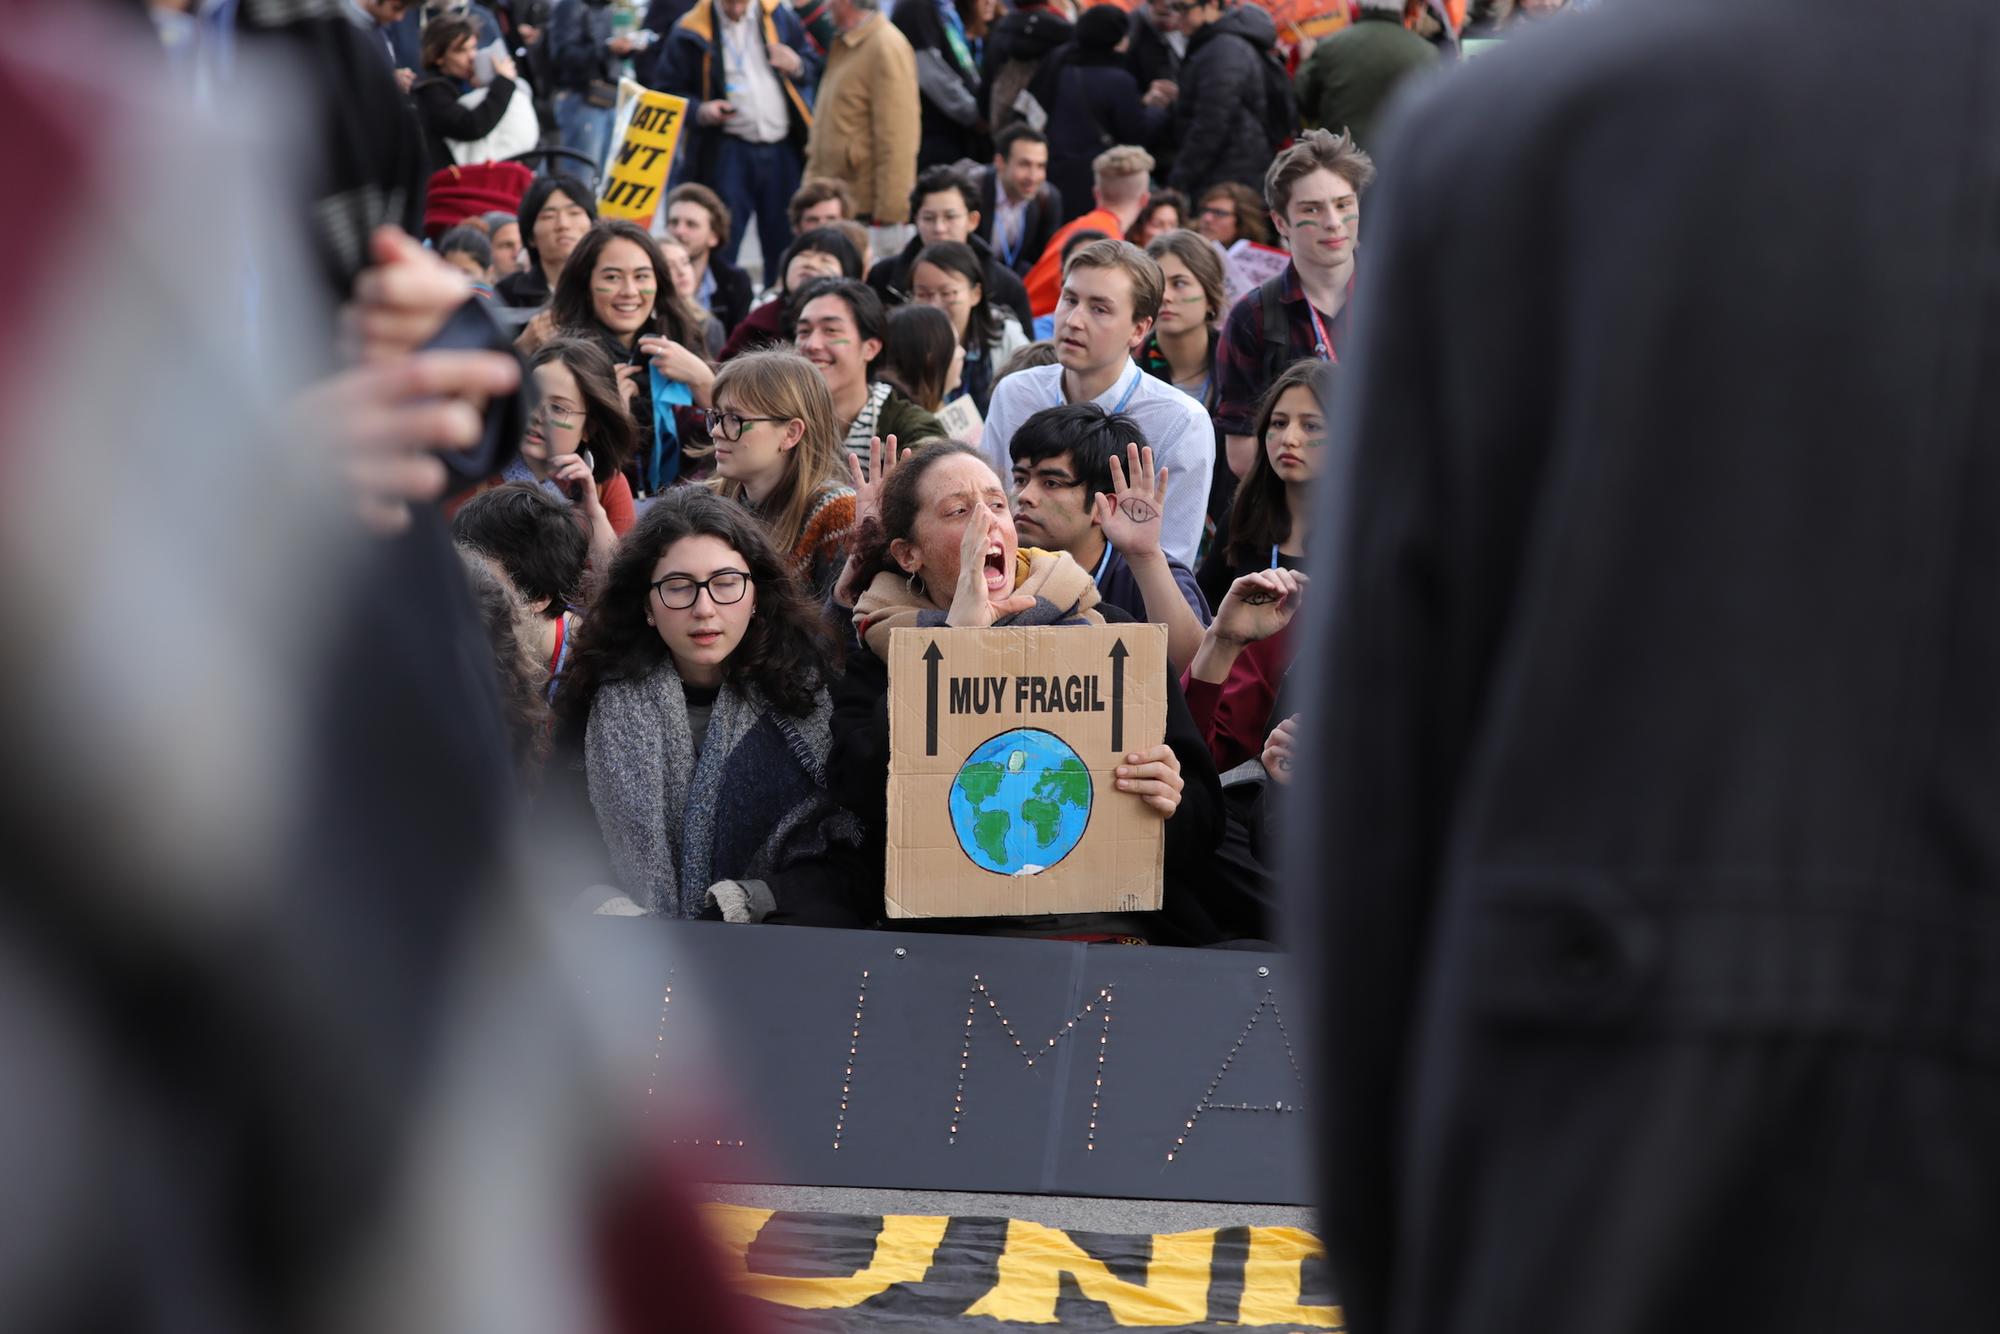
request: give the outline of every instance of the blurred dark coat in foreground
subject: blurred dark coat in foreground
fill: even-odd
[[[1390,128],[1341,426],[1358,443],[1349,510],[1330,497],[1316,534],[1347,524],[1306,637],[1322,702],[1305,712],[1294,871],[1320,901],[1323,1230],[1354,1331],[1991,1330],[2000,1302],[2000,652],[2000,389],[1992,320],[2000,250],[2000,9],[1986,0],[1928,0],[1889,13],[1873,0],[1692,0],[1579,17],[1471,64]]]

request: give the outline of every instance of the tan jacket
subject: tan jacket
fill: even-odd
[[[919,87],[914,53],[905,36],[879,14],[864,25],[834,41],[817,94],[804,174],[842,178],[852,190],[859,219],[883,224],[909,221],[909,194],[914,187],[921,126]]]

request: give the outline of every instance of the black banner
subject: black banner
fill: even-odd
[[[734,1096],[710,1100],[677,1130],[698,1180],[1291,1204],[1309,1200],[1308,1078],[1298,1003],[1283,956],[889,932],[852,932],[606,918],[592,942],[600,963],[589,983],[640,1086],[668,1085],[709,1063],[722,1065]]]

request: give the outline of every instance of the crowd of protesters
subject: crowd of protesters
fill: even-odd
[[[1258,857],[1264,785],[1288,780],[1293,726],[1312,693],[1291,679],[1290,625],[1309,593],[1309,494],[1342,454],[1329,432],[1352,295],[1365,278],[1361,224],[1379,112],[1403,79],[1462,56],[1460,40],[1565,6],[1335,0],[1333,32],[1313,42],[1254,3],[1210,0],[1076,8],[1067,0],[818,0],[406,4],[355,0],[429,155],[433,247],[491,304],[530,369],[531,403],[510,461],[445,505],[488,623],[522,779],[538,800],[598,831],[603,854],[595,884],[571,886],[597,912],[853,926],[884,922],[889,633],[895,628],[1160,622],[1168,630],[1167,735],[1116,767],[1116,795],[1156,814],[1169,852],[1162,911],[1010,921],[1010,932],[1194,944],[1276,938],[1269,870]],[[620,76],[687,99],[686,129],[652,225],[596,215]],[[511,213],[452,194],[516,98],[539,109],[542,152]],[[1238,279],[1245,248],[1276,257],[1262,282]],[[489,613],[497,587],[515,610],[504,628]]]

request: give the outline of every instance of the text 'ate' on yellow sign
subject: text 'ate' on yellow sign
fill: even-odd
[[[600,190],[599,215],[649,223],[658,207],[680,138],[688,104],[687,99],[647,89],[632,80],[620,82],[614,151]]]
[[[886,902],[890,917],[1018,916],[1057,913],[1150,911],[1161,906],[1164,822],[1137,795],[1116,790],[1114,770],[1126,756],[1161,744],[1166,722],[1165,627],[1154,623],[1116,625],[894,630],[889,655],[890,768]]]

